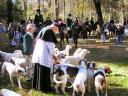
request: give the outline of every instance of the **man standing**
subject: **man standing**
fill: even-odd
[[[90,23],[92,25],[94,25],[94,21],[92,16],[91,18]]]
[[[32,77],[31,68],[32,70],[32,62],[31,58],[33,50],[33,34],[35,31],[35,26],[32,24],[28,24],[26,28],[27,31],[23,38],[23,52],[25,56],[26,67],[27,75],[27,79],[26,77],[27,81],[30,81]]]
[[[67,21],[67,32],[68,30],[67,34],[65,34],[66,39],[67,43],[68,44],[69,44],[68,37],[73,37],[72,36],[72,31],[71,33],[72,24],[73,22],[71,16],[72,18],[72,14],[68,14]],[[69,35],[70,36],[68,36],[68,35]]]
[[[43,23],[43,17],[40,13],[40,9],[38,9],[36,10],[37,14],[35,15],[34,24],[36,25],[37,31],[38,32],[39,32]],[[35,35],[37,35],[36,33]]]
[[[89,22],[88,18],[86,18],[85,25],[85,27],[89,26]]]

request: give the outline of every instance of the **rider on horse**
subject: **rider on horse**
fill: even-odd
[[[94,25],[94,21],[92,16],[91,18],[90,23],[92,25]]]

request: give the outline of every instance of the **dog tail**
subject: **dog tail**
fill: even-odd
[[[70,81],[71,85],[69,86],[66,87],[68,88],[72,88],[73,87],[73,83],[71,82]]]
[[[4,63],[3,63],[1,71],[2,74],[5,72],[6,68]]]
[[[78,85],[75,86],[79,89],[80,86]]]
[[[57,78],[57,74],[54,74],[53,79],[55,83],[60,84],[64,82],[65,81],[58,81]]]
[[[81,90],[80,85],[77,84],[76,87],[78,92]]]
[[[104,83],[105,81],[105,79],[103,78],[99,78],[99,80],[102,87]]]

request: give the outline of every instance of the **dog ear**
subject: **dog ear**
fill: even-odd
[[[22,73],[22,70],[18,70],[18,73]]]
[[[17,68],[17,72],[20,73],[21,73],[25,74],[25,70],[22,68]]]
[[[106,64],[104,67],[105,73],[109,73],[108,74],[112,73],[112,70],[110,68],[110,66],[109,68]]]
[[[12,57],[10,57],[9,60],[10,63],[15,64],[14,59],[13,61]]]
[[[88,69],[91,63],[89,62],[87,62],[87,65]]]
[[[84,61],[85,66],[89,67],[88,66],[88,64],[86,59],[83,59],[79,61],[79,65],[81,65]]]
[[[97,65],[95,61],[92,61],[93,67],[95,69],[96,69],[96,65]]]

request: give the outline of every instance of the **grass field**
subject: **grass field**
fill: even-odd
[[[96,51],[94,50],[89,50],[91,51],[89,56],[89,60],[95,60],[97,62],[97,66],[100,67],[100,66],[109,65],[111,68],[113,72],[109,75],[107,75],[108,92],[108,96],[128,96],[128,58],[120,59],[116,59],[118,60],[114,59],[114,60],[110,58],[105,58],[99,59],[95,58],[98,57],[98,54],[104,54],[102,53],[98,53],[100,52],[99,50],[96,54]],[[23,96],[71,96],[72,90],[73,89],[66,89],[67,93],[68,94],[64,94],[66,95],[59,93],[61,94],[56,94],[55,92],[44,94],[46,93],[42,93],[36,90],[31,89],[31,83],[27,83],[24,79],[25,78],[22,78],[22,82],[21,83],[23,87],[23,89],[20,89],[14,86],[11,86],[8,76],[9,75],[5,75],[2,79],[0,76],[0,89],[3,88],[7,88],[17,92]],[[87,93],[86,91],[85,96],[96,96],[95,90],[93,86],[92,87],[92,91],[91,93]],[[1,43],[4,47],[4,42],[2,42]]]

